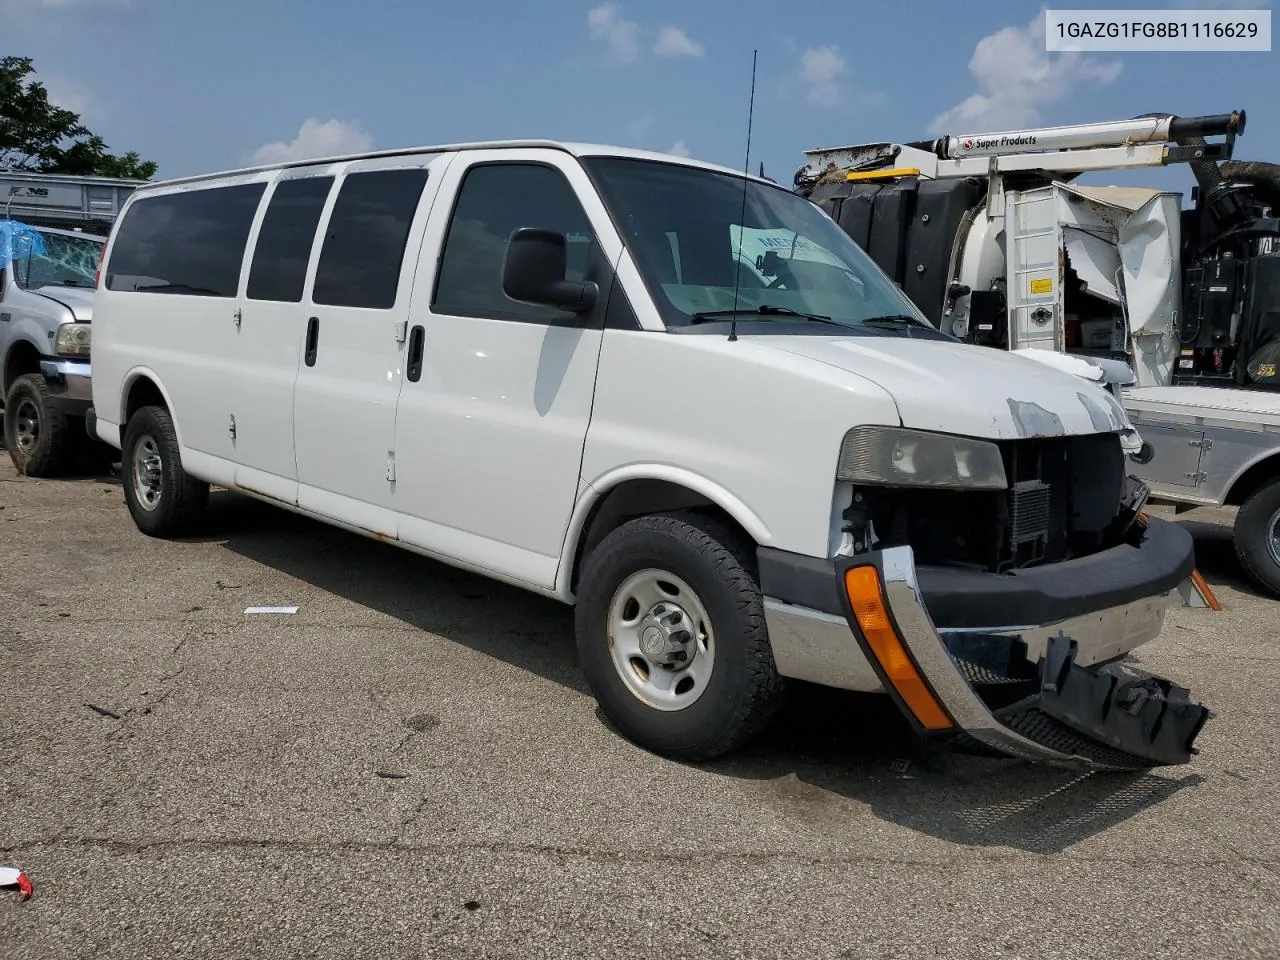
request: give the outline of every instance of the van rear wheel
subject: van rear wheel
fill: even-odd
[[[712,517],[684,512],[640,517],[614,530],[585,558],[575,613],[579,665],[604,715],[626,738],[655,753],[686,761],[706,761],[739,748],[767,729],[781,704],[784,688],[772,657],[751,544]]]
[[[126,428],[121,458],[121,470],[126,502],[137,528],[149,536],[165,538],[180,537],[189,533],[203,512],[208,500],[209,485],[187,474],[182,465],[177,437],[169,412],[162,407],[148,406],[140,409],[130,419]]]

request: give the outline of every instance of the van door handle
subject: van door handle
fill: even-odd
[[[417,325],[412,328],[409,339],[406,375],[411,382],[416,382],[421,378],[425,333],[423,325]]]
[[[304,361],[307,366],[314,366],[317,352],[319,330],[317,317],[309,318],[306,337],[306,349]]]

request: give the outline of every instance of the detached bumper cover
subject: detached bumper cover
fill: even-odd
[[[1034,761],[1102,769],[1120,769],[1186,763],[1195,752],[1193,743],[1211,714],[1173,683],[1116,664],[1081,665],[1081,651],[1089,650],[1088,664],[1116,658],[1159,631],[1167,605],[1205,605],[1190,536],[1179,526],[1151,519],[1140,540],[1070,564],[1052,565],[1012,576],[917,570],[910,547],[902,547],[825,562],[761,551],[761,585],[766,596],[766,614],[781,624],[795,624],[794,609],[805,609],[813,634],[797,639],[797,629],[773,639],[781,673],[860,690],[854,661],[866,668],[921,733]],[[1140,610],[1144,633],[1135,643],[1098,642],[1091,634],[1111,620],[1130,616]],[[836,617],[844,621],[845,636],[835,639]],[[1046,625],[1057,623],[1081,634],[1075,637]],[[934,620],[935,603],[943,625]]]

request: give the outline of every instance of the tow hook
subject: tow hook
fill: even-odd
[[[19,869],[7,867],[0,867],[0,887],[18,887],[18,901],[25,901],[31,898],[33,890],[31,882],[25,874]]]

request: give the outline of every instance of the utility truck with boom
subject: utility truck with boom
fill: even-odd
[[[1280,164],[1232,161],[1235,139],[1245,131],[1245,112],[1184,118],[1158,113],[1121,121],[810,150],[793,186],[832,217],[944,332],[973,344],[1015,351],[1106,384],[1120,397],[1146,444],[1130,467],[1152,489],[1153,499],[1177,504],[1180,511],[1201,505],[1239,505],[1233,536],[1242,565],[1263,587],[1280,596]],[[1187,163],[1197,183],[1189,210],[1177,191],[1078,184],[1081,175],[1170,165]],[[759,267],[785,286],[787,264],[776,254],[757,257]]]

